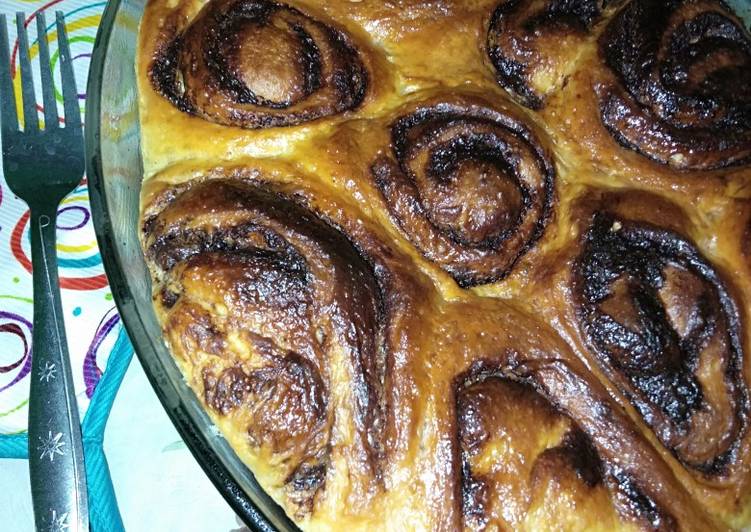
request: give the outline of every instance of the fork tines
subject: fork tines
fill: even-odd
[[[37,108],[25,15],[19,11],[16,15],[16,22],[18,38],[18,61],[20,68],[24,132],[39,130]],[[81,121],[70,50],[62,12],[58,11],[56,15],[56,25],[62,87],[64,115],[66,128],[81,129]],[[5,15],[0,15],[0,125],[4,133],[18,131],[19,127],[12,78],[7,22]],[[47,27],[43,11],[36,14],[40,72],[45,130],[59,127],[58,113],[47,37]]]

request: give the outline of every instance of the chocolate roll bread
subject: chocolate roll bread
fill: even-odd
[[[741,19],[719,0],[611,0],[349,1],[149,0],[141,24],[137,67],[144,171],[141,210],[141,244],[152,275],[154,306],[172,355],[210,417],[263,487],[302,530],[608,529],[723,530],[751,526],[751,316],[751,35]]]

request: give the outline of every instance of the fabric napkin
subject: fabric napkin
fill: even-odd
[[[103,431],[112,402],[132,355],[132,350],[109,290],[93,228],[86,180],[62,202],[58,211],[57,247],[66,331],[77,400],[82,422],[92,530],[118,530],[122,527],[102,447]],[[14,196],[2,177],[0,181],[0,458],[26,458],[28,450],[26,431],[32,349],[31,338],[33,303],[28,209],[25,203]],[[16,11],[25,11],[33,67],[37,80],[37,99],[41,101],[37,57],[36,13],[45,11],[52,68],[60,111],[62,100],[59,90],[59,60],[55,27],[55,11],[62,11],[65,17],[82,113],[85,105],[85,92],[89,63],[98,25],[106,3],[81,0],[3,0],[0,4],[0,14],[6,14],[12,52],[12,68],[16,94],[20,95],[15,18]]]

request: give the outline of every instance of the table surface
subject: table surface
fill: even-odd
[[[105,435],[104,444],[125,529],[129,532],[149,532],[165,530],[196,531],[225,531],[238,532],[246,530],[200,468],[173,427],[146,378],[139,361],[134,357],[126,375],[111,414]],[[33,530],[33,518],[29,486],[27,460],[0,459],[0,492],[3,496],[3,502],[0,506],[0,530],[23,532]]]

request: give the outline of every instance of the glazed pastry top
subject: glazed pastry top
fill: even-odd
[[[153,276],[155,307],[173,355],[217,426],[270,494],[302,529],[395,527],[429,529],[617,528],[722,529],[751,523],[751,435],[749,429],[751,251],[751,35],[721,1],[383,1],[151,0],[141,21],[138,66],[144,183],[142,193],[142,245]]]

